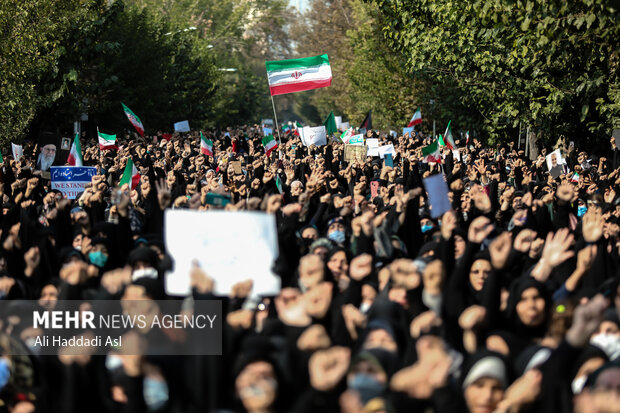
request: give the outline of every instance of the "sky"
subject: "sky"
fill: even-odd
[[[309,0],[289,0],[289,5],[295,7],[300,11],[305,11],[308,6],[308,4]]]

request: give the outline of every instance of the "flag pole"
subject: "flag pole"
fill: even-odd
[[[278,137],[278,141],[279,159],[283,158],[282,157],[281,137],[280,136],[279,126],[276,112],[275,108],[275,104],[273,98],[273,96],[270,92],[270,96],[271,98],[273,111],[274,113],[275,125],[277,132]]]

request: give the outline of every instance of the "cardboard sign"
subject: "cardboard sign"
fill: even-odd
[[[177,122],[174,124],[174,128],[175,132],[189,132],[190,130],[190,128],[188,120],[184,120],[184,121]]]
[[[51,184],[51,188],[62,192],[65,197],[69,199],[75,199],[78,194],[84,191],[87,184],[91,183],[91,178],[97,174],[97,167],[84,167],[62,166],[50,166]]]
[[[264,137],[265,136],[272,135],[273,131],[272,129],[267,127],[263,127],[262,129]]]
[[[342,125],[342,116],[335,116],[336,127],[337,129],[341,129]]]
[[[405,136],[405,134],[409,133],[409,137],[411,137],[413,136],[412,132],[414,131],[414,127],[407,127],[403,128],[403,136]]]
[[[448,196],[448,187],[443,174],[435,174],[424,179],[424,186],[429,198],[430,210],[432,218],[438,218],[451,209],[451,205]]]
[[[349,122],[342,122],[340,125],[340,129],[345,130],[349,128],[350,127]]]
[[[235,175],[236,174],[241,174],[242,172],[242,168],[241,161],[232,161],[231,164],[233,167]]]
[[[214,291],[216,295],[229,295],[233,285],[249,279],[253,281],[252,295],[277,295],[281,287],[280,278],[270,270],[279,253],[278,248],[275,215],[259,212],[168,210],[165,215],[165,243],[174,263],[173,271],[166,273],[165,288],[168,295],[183,296],[191,295],[190,280],[190,272],[195,261],[215,282]]]
[[[344,153],[344,160],[348,162],[364,163],[366,159],[366,155],[367,151],[366,146],[357,145],[345,144]]]
[[[385,154],[384,159],[384,165],[387,166],[392,167],[394,166],[393,163],[392,155],[388,153],[389,154]]]

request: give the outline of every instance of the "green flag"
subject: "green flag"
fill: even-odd
[[[326,134],[331,135],[337,132],[337,130],[335,118],[333,111],[331,111],[324,123],[324,125],[326,129]]]

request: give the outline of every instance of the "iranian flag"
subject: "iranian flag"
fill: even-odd
[[[118,149],[118,146],[116,144],[116,135],[110,135],[102,133],[98,131],[97,130],[100,150],[105,150]]]
[[[125,184],[129,185],[130,191],[137,187],[140,181],[140,175],[131,158],[129,158],[126,165],[124,172],[119,183],[121,187]]]
[[[126,115],[130,122],[141,136],[144,136],[144,129],[143,125],[141,121],[125,104],[121,102],[124,111]]]
[[[344,131],[340,137],[341,140],[346,143],[351,136],[353,136],[353,127],[351,127]]]
[[[205,155],[212,156],[213,156],[213,143],[210,139],[205,138],[202,132],[200,132],[200,137],[201,153]]]
[[[271,96],[304,91],[330,86],[332,81],[332,77],[331,68],[327,54],[317,56],[297,59],[292,59],[276,61],[266,61],[266,67],[268,80]]]
[[[69,155],[67,159],[67,164],[71,166],[79,166],[79,167],[83,166],[83,161],[81,147],[79,139],[79,135],[80,134],[76,133]]]
[[[276,148],[277,148],[278,145],[276,141],[273,136],[274,135],[268,135],[263,138],[262,141],[263,147],[264,145],[266,155],[269,156],[272,150]]]
[[[422,122],[421,110],[422,109],[418,108],[411,119],[407,127],[410,127],[421,124]]]
[[[299,130],[303,128],[303,126],[297,121],[296,120],[294,127],[293,133],[294,135],[299,137],[300,135]]]
[[[451,120],[450,120],[447,127],[443,137],[444,145],[445,146],[449,148],[447,149],[454,150],[456,146],[452,135],[451,124]]]
[[[441,163],[441,156],[439,148],[438,141],[436,140],[431,143],[431,144],[427,146],[422,148],[422,154],[424,157],[424,162],[434,162]]]

